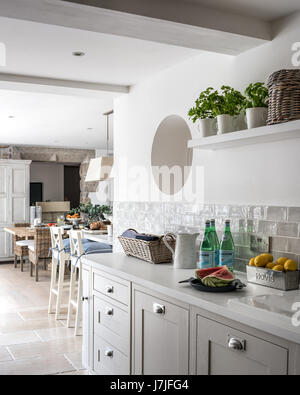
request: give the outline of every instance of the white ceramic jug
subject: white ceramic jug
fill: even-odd
[[[181,269],[195,269],[197,265],[196,240],[200,233],[192,234],[184,233],[180,233],[176,235],[172,233],[169,233],[165,235],[163,240],[168,249],[173,253],[174,268]],[[169,236],[173,236],[176,240],[176,244],[175,251],[169,246],[167,238]]]

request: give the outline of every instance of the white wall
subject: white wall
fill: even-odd
[[[60,164],[42,163],[35,162],[31,164],[30,173],[30,182],[43,182],[43,200],[58,201],[64,201],[64,165]]]
[[[187,113],[200,91],[210,86],[218,88],[225,83],[243,91],[250,82],[265,81],[272,72],[282,68],[292,68],[291,60],[292,54],[291,49],[292,43],[300,41],[300,13],[274,24],[274,41],[235,57],[208,53],[204,53],[157,75],[153,78],[132,88],[130,95],[115,100],[115,122],[114,129],[115,159],[119,172],[115,179],[115,201],[143,201],[156,200],[149,197],[149,187],[152,192],[158,191],[151,176],[151,148],[156,129],[163,118],[171,114],[181,115],[190,125],[193,136],[197,138],[197,130],[188,118]],[[293,205],[300,206],[300,154],[300,140],[263,144],[215,152],[195,151],[193,165],[203,166],[204,202],[224,204],[252,204]],[[143,187],[138,190],[133,170],[133,166],[144,166],[147,171],[144,179],[151,178],[150,188],[145,180]],[[200,194],[197,201],[202,200]],[[130,193],[133,189],[137,193]]]

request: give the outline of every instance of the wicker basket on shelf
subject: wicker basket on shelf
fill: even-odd
[[[151,241],[146,241],[138,239],[123,237],[125,236],[119,236],[118,238],[123,248],[126,255],[135,257],[153,264],[167,263],[171,263],[173,258],[171,252],[165,245],[163,240],[163,236],[156,236],[159,240]],[[175,249],[176,240],[168,236],[168,242],[171,247]],[[145,236],[155,236],[150,234],[145,234]],[[132,229],[131,230],[136,231]]]
[[[274,73],[269,77],[267,84],[269,91],[269,103],[267,124],[271,125],[300,119],[300,69],[293,69],[291,70],[281,70]]]

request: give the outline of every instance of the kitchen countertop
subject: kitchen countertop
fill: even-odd
[[[187,279],[194,276],[194,270],[174,269],[172,265],[168,264],[154,265],[125,255],[121,253],[114,253],[110,254],[95,254],[82,258],[84,263],[109,274],[117,276],[186,303],[260,330],[295,343],[300,344],[300,327],[292,326],[292,306],[294,302],[298,302],[300,307],[300,290],[286,292],[248,283],[245,274],[236,273],[236,277],[240,278],[248,287],[240,291],[229,293],[206,293],[197,291],[187,284],[179,284],[179,281]],[[264,301],[268,303],[268,308],[265,307]],[[264,308],[257,307],[263,303]]]

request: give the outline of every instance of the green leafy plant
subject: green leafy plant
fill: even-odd
[[[211,87],[200,93],[199,98],[195,102],[195,106],[189,110],[188,114],[194,123],[199,119],[211,118],[215,118],[219,115],[227,114],[232,116],[239,115],[244,108],[246,103],[246,99],[241,92],[238,91],[231,87],[225,85],[221,87],[221,93]]]
[[[195,106],[190,109],[188,113],[188,114],[190,118],[194,123],[199,119],[215,118],[214,117],[212,110],[212,103],[211,103],[213,95],[214,90],[211,86],[205,90],[205,91],[201,92],[199,96],[196,100],[195,102]]]
[[[215,99],[214,106],[212,110],[215,116],[227,114],[227,115],[236,116],[240,114],[245,107],[246,99],[244,95],[240,92],[229,86],[222,85],[221,90],[221,94],[218,94]]]
[[[87,215],[90,221],[96,221],[105,220],[105,215],[109,216],[112,215],[112,208],[108,205],[94,205],[90,202],[86,204],[81,203],[79,207],[80,212]]]
[[[265,83],[258,82],[256,83],[252,83],[247,87],[245,91],[246,99],[245,108],[266,107],[268,107],[269,94],[268,89],[264,84]]]

